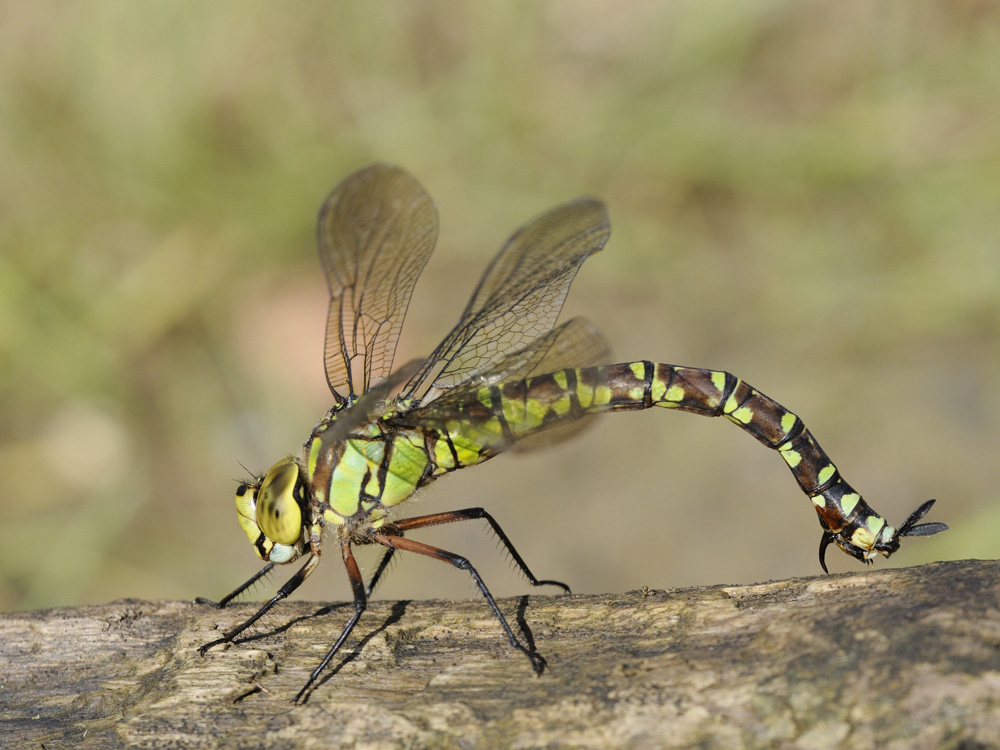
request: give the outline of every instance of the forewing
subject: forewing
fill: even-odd
[[[536,363],[527,376],[551,373],[570,368],[581,368],[607,364],[612,360],[612,349],[597,329],[589,320],[577,317],[568,321],[557,329],[558,337],[543,357]],[[580,417],[567,417],[547,429],[517,441],[513,447],[515,451],[526,451],[559,443],[574,436],[592,424],[597,415],[592,414]]]
[[[553,330],[551,343],[537,360],[533,361],[530,368],[523,377],[555,372],[563,369],[588,367],[608,363],[612,355],[610,346],[593,323],[583,317],[575,317]]]
[[[572,281],[584,260],[604,246],[611,232],[605,206],[593,199],[578,199],[549,211],[526,225],[511,237],[492,262],[477,287],[458,324],[433,353],[405,392],[420,398],[429,388],[442,389],[453,388],[484,373],[503,376],[505,366],[515,371],[524,367],[510,360],[512,354],[532,354],[531,343],[549,333],[557,319]]]
[[[330,291],[330,300],[325,343],[325,366],[328,383],[338,406],[369,389],[372,380],[388,376],[402,325],[415,283],[435,246],[438,223],[436,211],[431,198],[413,177],[397,167],[377,164],[352,174],[336,187],[320,209],[317,232],[319,253]]]
[[[476,377],[456,387],[442,391],[440,395],[406,414],[403,419],[410,426],[427,426],[449,431],[456,424],[472,440],[496,453],[511,447],[511,440],[469,419],[467,405],[476,401],[482,388],[492,386],[502,388],[504,384],[535,375],[607,363],[611,357],[610,348],[597,329],[585,318],[573,318],[522,349],[511,353],[497,363],[493,370],[479,373]],[[562,420],[540,432],[530,434],[514,443],[518,450],[531,449],[539,445],[559,442],[574,435],[588,424],[592,417],[568,414]],[[518,425],[510,425],[516,433]]]

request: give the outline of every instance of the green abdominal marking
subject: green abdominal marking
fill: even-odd
[[[482,462],[512,448],[524,449],[569,438],[597,414],[659,407],[727,419],[780,455],[817,513],[821,527],[820,563],[826,571],[825,552],[831,543],[862,562],[895,553],[903,537],[932,535],[948,528],[942,523],[919,523],[935,501],[925,501],[897,527],[888,523],[848,484],[798,416],[729,372],[640,361],[608,365],[609,349],[595,327],[581,317],[556,325],[568,288],[585,259],[604,248],[611,229],[602,203],[582,198],[559,206],[529,222],[511,237],[485,271],[457,325],[428,357],[392,369],[398,336],[415,283],[435,244],[438,220],[433,202],[415,179],[395,166],[373,165],[350,176],[335,188],[321,208],[318,223],[319,254],[330,292],[324,363],[333,403],[299,451],[237,488],[237,519],[265,568],[217,603],[199,600],[223,608],[278,565],[302,560],[301,566],[255,614],[200,650],[235,641],[314,572],[325,549],[335,546],[352,588],[354,612],[294,700],[306,701],[322,672],[347,641],[396,552],[416,553],[444,562],[471,576],[512,648],[526,656],[538,674],[546,664],[529,639],[512,628],[477,571],[468,559],[409,537],[409,533],[430,526],[474,520],[487,523],[529,585],[570,589],[564,583],[536,578],[492,515],[479,507],[408,517],[397,508],[420,488],[450,472]],[[378,545],[384,554],[366,582],[352,550],[358,545]]]
[[[480,389],[474,398],[455,404],[456,412],[436,445],[462,445],[462,453],[436,450],[447,470],[481,462],[502,448],[568,420],[602,412],[640,410],[656,406],[710,416],[724,416],[771,449],[776,449],[805,493],[810,496],[824,531],[843,536],[846,551],[862,560],[868,560],[879,538],[890,539],[895,530],[842,479],[839,471],[795,414],[728,372],[644,362],[567,369]]]

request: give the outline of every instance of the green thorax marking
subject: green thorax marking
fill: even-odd
[[[402,502],[427,480],[431,465],[421,432],[404,429],[387,429],[380,421],[360,427],[357,433],[339,443],[327,446],[323,445],[324,424],[317,428],[306,447],[307,474],[313,498],[325,520],[338,525],[350,521],[382,517],[387,510]]]

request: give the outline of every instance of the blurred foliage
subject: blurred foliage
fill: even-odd
[[[567,311],[596,319],[621,357],[730,369],[802,415],[850,481],[895,522],[930,495],[940,498],[931,518],[952,524],[949,534],[906,543],[895,562],[1000,554],[995,467],[1000,430],[1000,8],[987,0],[848,2],[409,2],[29,3],[0,1],[0,486],[0,608],[52,606],[117,598],[219,596],[254,572],[256,559],[234,520],[231,480],[297,449],[329,404],[321,363],[326,290],[312,248],[314,213],[333,183],[373,160],[396,162],[417,176],[439,203],[442,239],[416,295],[397,361],[428,351],[456,320],[477,277],[507,234],[530,216],[580,193],[607,200],[615,230],[609,248],[583,268]],[[745,581],[815,572],[820,528],[781,461],[728,424],[659,411],[606,418],[579,440],[529,457],[507,457],[456,475],[422,493],[416,512],[483,504],[496,514],[536,572],[587,591]],[[430,561],[405,560],[380,593],[396,597],[472,595],[468,581]],[[471,555],[499,594],[524,590],[480,529],[468,527],[425,537]],[[305,596],[345,599],[344,576],[334,558]]]

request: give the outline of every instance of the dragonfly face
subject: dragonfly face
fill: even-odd
[[[304,550],[303,521],[306,510],[303,488],[298,465],[293,458],[286,458],[273,466],[255,482],[241,484],[236,493],[236,503],[239,521],[259,557],[273,563],[287,563],[300,556]]]

